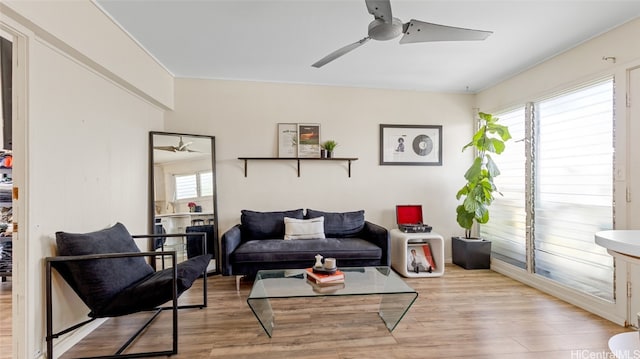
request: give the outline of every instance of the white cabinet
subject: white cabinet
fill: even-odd
[[[619,316],[623,317],[626,325],[638,327],[638,313],[640,313],[640,230],[609,230],[595,233],[595,241],[597,244],[607,248],[607,252],[615,258],[615,270],[616,312]]]
[[[638,260],[633,264],[628,261],[627,267],[629,275],[629,291],[630,297],[626,298],[629,300],[628,323],[635,327],[640,327],[640,260]]]
[[[437,277],[444,275],[444,240],[442,236],[434,232],[422,233],[405,233],[397,229],[390,230],[391,240],[391,264],[394,270],[403,276],[408,277]],[[419,253],[424,251],[423,246],[429,246],[432,257],[435,263],[435,268],[430,272],[420,270],[416,273],[411,267],[408,259],[413,248]]]
[[[186,228],[189,226],[203,224],[201,225],[208,224],[213,221],[214,215],[212,212],[189,212],[185,213],[176,213],[155,215],[156,219],[159,219],[164,228],[167,233],[186,233]]]

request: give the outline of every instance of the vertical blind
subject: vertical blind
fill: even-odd
[[[607,299],[613,299],[613,261],[604,248],[595,244],[594,235],[597,231],[612,229],[613,225],[613,80],[609,80],[540,102],[537,106],[535,169],[534,210],[534,252],[535,272],[571,287]]]
[[[511,111],[495,114],[499,119],[499,123],[508,127],[513,139],[506,143],[505,152],[497,156],[491,156],[501,172],[494,182],[502,196],[497,195],[490,209],[490,221],[480,227],[480,235],[484,238],[492,239],[492,256],[503,261],[522,268],[526,268],[526,229],[525,188],[525,108],[522,107]]]
[[[571,288],[609,300],[613,300],[613,260],[604,248],[595,244],[594,233],[613,228],[613,174],[614,84],[611,78],[531,105],[534,110],[528,112],[523,108],[496,114],[502,124],[509,127],[513,140],[509,141],[503,154],[493,157],[501,172],[494,182],[503,196],[497,196],[490,209],[490,221],[480,227],[480,235],[492,241],[492,257],[525,269]],[[527,256],[531,257],[532,268],[527,267]],[[527,197],[532,199],[530,208],[527,207]],[[526,162],[531,164],[532,170],[526,170]],[[526,148],[526,141],[531,141],[531,148]]]

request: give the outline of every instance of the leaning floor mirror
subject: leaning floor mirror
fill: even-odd
[[[203,253],[201,235],[187,235],[191,233],[206,233],[206,251],[214,256],[208,268],[208,273],[220,273],[217,208],[215,153],[215,138],[211,136],[151,131],[149,135],[149,157],[150,219],[149,228],[151,233],[167,233],[171,234],[186,233],[184,237],[168,237],[160,242],[152,241],[151,246],[156,251],[161,245],[163,249],[176,251],[177,262]]]

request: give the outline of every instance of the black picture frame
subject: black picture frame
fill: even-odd
[[[380,154],[379,165],[386,165],[421,166],[442,166],[442,125],[410,125],[380,124]]]

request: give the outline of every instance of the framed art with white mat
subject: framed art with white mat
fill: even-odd
[[[409,165],[442,166],[442,125],[400,125],[380,124],[380,165]]]

